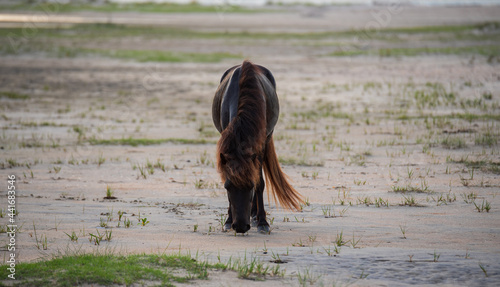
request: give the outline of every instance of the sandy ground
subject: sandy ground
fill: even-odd
[[[0,98],[2,116],[1,157],[2,195],[6,194],[7,175],[17,175],[17,224],[21,226],[17,236],[18,257],[25,262],[78,250],[123,253],[189,252],[209,261],[256,257],[272,266],[278,253],[287,276],[258,282],[239,279],[234,272],[213,272],[208,282],[194,282],[193,285],[213,286],[300,285],[298,278],[308,274],[307,284],[330,286],[405,286],[409,285],[496,286],[500,281],[500,197],[500,175],[478,167],[475,171],[449,159],[465,158],[500,162],[498,144],[480,145],[476,139],[491,130],[498,140],[499,122],[490,119],[468,121],[458,118],[438,117],[463,112],[461,107],[443,104],[421,110],[412,105],[407,109],[408,121],[394,117],[410,100],[405,95],[408,86],[425,87],[427,83],[439,83],[465,101],[476,99],[486,92],[493,94],[488,107],[491,114],[497,114],[500,92],[498,64],[488,63],[486,58],[465,56],[424,56],[403,58],[355,57],[315,57],[283,45],[278,50],[269,46],[249,51],[252,60],[269,68],[275,75],[281,100],[281,117],[275,132],[277,152],[285,163],[284,170],[308,202],[302,212],[294,213],[277,208],[273,202],[267,206],[272,232],[268,235],[258,234],[254,227],[244,237],[222,232],[220,221],[226,213],[227,198],[213,164],[217,133],[211,122],[211,100],[221,73],[241,60],[224,60],[218,63],[141,63],[92,57],[59,59],[29,55],[1,57],[0,90],[29,94],[29,100]],[[466,23],[481,22],[499,8],[477,9],[465,19],[457,17],[464,9],[442,8],[411,8],[411,21],[400,20],[392,22],[393,27],[427,25],[426,12],[443,14],[442,23]],[[208,144],[165,143],[145,146],[91,145],[90,140],[130,138],[158,138],[208,139]],[[105,231],[100,222],[107,221],[107,230],[113,230],[113,239],[98,246],[88,241],[88,232]],[[490,202],[492,210],[480,212],[463,198],[475,193],[477,203]],[[298,21],[297,29],[322,30],[330,21],[326,11],[315,25],[303,27]],[[466,145],[452,150],[440,143],[447,137],[461,137]],[[332,112],[351,116],[308,117],[310,112],[325,107]],[[165,171],[158,166],[143,177],[139,169],[149,163],[163,163]],[[224,15],[224,26],[238,28],[236,15]],[[394,193],[393,187],[420,187],[422,192]],[[38,237],[47,236],[48,249],[37,248],[34,226]],[[188,16],[184,26],[202,27],[197,16]],[[363,26],[363,20],[350,17],[343,27]],[[133,223],[129,229],[118,218],[118,210]],[[269,14],[246,16],[257,22],[265,21]],[[114,191],[115,200],[103,199],[108,186]],[[429,123],[419,116],[422,111],[435,116]],[[345,244],[336,253],[334,249],[340,234]],[[65,232],[80,235],[78,242],[71,242]],[[405,197],[416,199],[416,206],[404,205]],[[6,197],[1,196],[0,208],[7,209]],[[469,113],[483,114],[480,108],[468,108]],[[138,225],[139,217],[149,220],[145,226]],[[190,50],[192,42],[176,43]],[[271,29],[282,30],[280,19]],[[389,206],[376,206],[380,198]],[[1,233],[0,240],[6,241],[6,233]],[[206,49],[224,49],[212,46]]]

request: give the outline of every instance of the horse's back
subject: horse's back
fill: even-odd
[[[222,132],[237,114],[237,111],[239,99],[239,81],[241,64],[226,70],[221,79],[220,84],[215,94],[212,109],[212,116],[214,124],[218,131]],[[275,80],[271,72],[267,68],[257,65],[253,66],[259,70],[257,74],[258,80],[266,101],[266,131],[268,136],[272,133],[279,117],[279,103],[275,89],[276,87]]]

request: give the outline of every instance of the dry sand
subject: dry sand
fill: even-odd
[[[213,272],[210,280],[192,284],[207,286],[299,285],[298,277],[308,271],[313,285],[396,286],[418,285],[467,286],[497,286],[500,282],[500,220],[499,175],[476,168],[472,180],[465,164],[446,161],[466,157],[500,161],[498,144],[487,146],[476,144],[475,139],[489,129],[498,133],[498,121],[467,121],[455,118],[433,124],[430,148],[422,140],[429,133],[422,119],[402,121],[386,114],[405,106],[404,90],[408,83],[425,86],[428,82],[439,83],[465,100],[477,99],[484,91],[490,91],[498,104],[500,93],[498,64],[489,64],[486,58],[465,56],[423,56],[403,58],[383,58],[366,56],[338,58],[316,57],[291,46],[263,47],[256,45],[247,53],[253,61],[269,68],[276,77],[282,112],[275,134],[278,155],[285,161],[304,160],[307,165],[284,165],[284,170],[309,203],[300,213],[286,212],[272,204],[267,205],[272,231],[269,235],[258,234],[254,227],[244,237],[221,232],[219,220],[226,213],[227,198],[213,164],[217,134],[211,123],[210,104],[219,78],[225,69],[243,60],[224,60],[218,63],[141,63],[100,58],[46,58],[35,55],[2,56],[0,71],[1,90],[30,94],[27,100],[0,98],[2,113],[1,159],[5,166],[0,171],[2,195],[6,194],[6,177],[11,174],[18,176],[17,191],[18,224],[22,227],[16,238],[20,261],[30,261],[77,250],[125,253],[189,252],[212,262],[238,257],[256,257],[272,265],[272,254],[280,254],[286,273],[285,278],[273,278],[260,282],[238,279],[235,272]],[[208,139],[209,144],[188,144],[168,143],[147,146],[91,145],[87,139],[164,138]],[[113,240],[96,246],[88,241],[88,235],[81,235],[77,243],[70,241],[65,233],[87,234],[97,229],[107,213],[112,213]],[[331,117],[304,121],[293,113],[307,113],[325,104],[335,112],[352,115],[353,119]],[[456,16],[458,8],[415,8],[411,15],[439,9],[445,23],[463,23]],[[463,137],[466,147],[447,149],[438,143],[446,135]],[[476,193],[476,203],[489,202],[492,210],[480,213],[461,196]],[[164,164],[166,171],[157,168],[144,179],[137,167],[158,160]],[[457,106],[441,106],[437,109],[428,108],[436,116],[462,112]],[[429,190],[404,194],[392,192],[392,187],[409,185]],[[36,246],[33,224],[38,234],[48,237],[48,250],[39,250]],[[482,22],[482,17],[498,7],[480,10],[464,22]],[[118,227],[118,210],[133,222],[131,228]],[[237,15],[224,15],[224,26],[237,28]],[[401,26],[429,25],[425,18],[413,17],[411,24],[402,20]],[[340,233],[346,243],[336,255],[333,249]],[[181,49],[192,50],[194,40],[174,43]],[[419,206],[403,206],[404,196],[415,198]],[[116,200],[104,200],[107,186],[113,189]],[[188,16],[185,27],[200,25],[196,17]],[[254,14],[251,19],[261,23],[269,14]],[[389,207],[377,207],[374,201],[381,198],[389,203]],[[150,222],[145,226],[138,226],[138,214]],[[326,15],[317,19],[327,28],[330,20]],[[360,26],[364,21],[356,19],[343,25]],[[6,209],[6,197],[1,196],[0,207]],[[23,165],[10,168],[9,159]],[[449,202],[438,204],[440,195]],[[418,115],[418,111],[409,109],[409,115]],[[216,45],[205,49],[224,50]],[[4,242],[7,236],[2,232],[0,239]],[[300,20],[304,15],[292,13]],[[371,204],[360,203],[370,198]],[[487,278],[479,266],[487,270]]]

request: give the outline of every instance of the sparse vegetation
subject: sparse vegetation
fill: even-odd
[[[391,259],[392,255],[372,257],[371,250],[379,247],[397,250],[406,243],[424,245],[436,238],[427,234],[437,218],[456,220],[461,227],[444,229],[444,235],[465,244],[473,228],[475,237],[492,239],[486,228],[475,228],[479,220],[494,221],[498,199],[500,104],[496,77],[493,72],[500,62],[498,44],[500,28],[498,23],[471,24],[461,26],[382,28],[371,31],[290,31],[232,26],[232,14],[216,27],[175,25],[59,24],[37,22],[30,30],[25,22],[0,28],[0,57],[5,58],[0,96],[3,107],[0,169],[16,175],[22,223],[36,217],[37,226],[18,236],[19,240],[29,239],[20,252],[27,262],[40,254],[41,262],[18,264],[19,286],[128,285],[174,285],[217,276],[219,272],[233,270],[236,278],[264,281],[271,276],[288,277],[276,284],[323,285],[348,285],[354,280],[364,279],[363,285],[372,285],[373,270],[364,265]],[[215,147],[219,135],[210,117],[211,99],[226,65],[244,58],[259,59],[275,73],[280,103],[280,119],[272,134],[281,165],[304,200],[295,214],[264,201],[271,229],[267,235],[258,234],[255,227],[242,236],[221,231],[227,219],[226,192],[217,173]],[[478,240],[465,256],[474,260],[459,259],[470,279],[464,285],[485,284],[495,281],[494,263],[479,251],[493,249],[492,240]],[[59,3],[59,12],[86,11],[106,11],[110,22],[116,21],[114,11],[167,11],[168,4],[147,3],[142,6],[95,3],[75,8]],[[440,253],[414,250],[397,252],[395,260],[407,266],[441,268]],[[180,253],[201,240],[212,247],[195,251],[212,261],[214,248],[220,249],[215,265]],[[323,7],[283,7],[320,23]],[[160,250],[158,255],[135,254],[135,245],[126,245],[140,235],[147,239],[139,250]],[[397,284],[442,284],[438,279],[407,282],[404,271]],[[170,250],[166,236],[179,245],[179,255],[166,256],[162,250]],[[190,4],[177,10],[207,11],[216,8]],[[151,235],[167,229],[158,246],[152,246]],[[30,11],[44,11],[40,2],[23,4]],[[134,255],[112,255],[108,250],[123,248]],[[242,251],[264,240],[264,250]],[[232,6],[225,6],[213,16],[226,17]],[[433,241],[429,246],[440,250],[448,243]],[[65,246],[77,255],[56,255]],[[80,250],[99,250],[107,254],[83,254]],[[0,207],[0,218],[8,218],[10,211]],[[80,232],[71,230],[76,222],[84,226]],[[320,264],[337,264],[332,274],[330,266],[316,268]],[[366,260],[361,267],[350,262],[358,259]],[[8,233],[8,225],[2,224],[0,234]],[[331,281],[339,275],[341,283]],[[334,8],[324,13],[337,13]]]
[[[212,264],[195,260],[189,256],[177,254],[171,255],[162,254],[158,255],[150,254],[123,255],[92,253],[82,253],[74,255],[60,255],[51,260],[28,263],[20,263],[16,265],[16,275],[17,283],[24,286],[30,285],[73,286],[84,284],[108,285],[113,284],[134,284],[148,280],[153,280],[167,286],[171,286],[175,283],[186,283],[196,279],[208,279],[208,269],[231,270],[236,270],[236,265],[243,270],[247,266],[248,278],[260,271],[259,277],[271,273],[270,269],[264,270],[263,265],[256,262],[250,267],[251,262],[242,262],[238,265],[234,263],[225,265],[220,263]],[[3,268],[0,272],[3,278],[7,278],[7,268]],[[164,270],[183,270],[180,273]],[[99,236],[92,238],[99,240]]]

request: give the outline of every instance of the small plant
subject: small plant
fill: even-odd
[[[304,201],[303,207],[304,206],[305,207],[306,206],[310,206],[311,204],[308,197],[306,197]]]
[[[112,234],[112,230],[106,230],[104,236],[105,236],[105,240],[109,242],[110,240],[111,242]]]
[[[366,197],[358,197],[357,200],[358,205],[365,204],[363,205],[369,206],[373,203],[370,197],[368,196],[364,196]]]
[[[321,275],[312,273],[309,268],[306,268],[306,269],[301,272],[302,271],[298,271],[297,276],[299,283],[300,286],[315,285],[315,284],[321,277]]]
[[[406,223],[401,224],[399,225],[401,233],[402,233],[403,237],[403,239],[408,239],[406,238],[406,234],[407,228]]]
[[[306,221],[305,222],[305,217],[301,217],[303,218],[300,220],[296,217],[298,216],[294,216],[294,217],[296,221],[297,222],[301,222],[305,223]]]
[[[347,207],[343,209],[339,212],[339,216],[342,217],[345,215],[349,208],[350,207]]]
[[[114,193],[114,192],[108,184],[106,187],[106,197],[105,195],[104,199],[115,199],[117,198],[113,195]]]
[[[462,185],[466,187],[470,185],[469,184],[474,178],[474,167],[472,167],[468,169],[469,173],[469,178],[466,178],[461,175],[459,175]]]
[[[206,182],[202,179],[198,179],[196,180],[195,180],[194,184],[196,189],[202,189],[207,187],[207,186]]]
[[[42,235],[39,239],[36,232],[36,228],[34,223],[33,221],[34,235],[36,241],[36,245],[37,249],[41,249],[46,250],[48,249],[48,244],[46,235]]]
[[[363,181],[361,180],[354,179],[354,184],[358,186],[364,185],[366,184],[366,180]]]
[[[107,226],[108,221],[101,217],[100,219],[100,223],[99,226],[103,228],[106,228]]]
[[[411,170],[408,166],[407,170],[408,178],[411,179],[412,179],[414,172],[412,168]]]
[[[266,243],[264,240],[263,244],[264,242],[264,247],[262,251],[263,251],[263,254],[267,254],[268,253],[268,249],[266,245]]]
[[[143,179],[147,179],[147,171],[146,167],[140,164],[139,164],[136,166],[140,173],[141,174],[137,176],[137,179],[140,179],[138,178],[143,177]]]
[[[351,241],[350,241],[351,243],[351,247],[355,249],[358,248],[357,246],[361,239],[362,238],[360,238],[356,240],[355,238],[354,231],[353,233],[353,237]]]
[[[389,199],[385,200],[380,197],[381,198],[375,199],[375,201],[374,202],[376,207],[383,207],[381,206],[389,207]]]
[[[483,272],[486,278],[487,276],[488,278],[488,274],[486,269],[483,264],[479,263],[479,266],[480,268]]]
[[[156,164],[155,162],[154,168],[158,168],[162,170],[164,173],[166,170],[164,163],[160,160],[162,159],[158,158]]]
[[[468,193],[462,193],[461,196],[463,198],[464,202],[468,204],[472,204],[475,200],[477,198],[477,194],[474,192],[470,192]]]
[[[123,211],[118,211],[119,221],[120,222],[124,213]]]
[[[200,225],[196,224],[193,226],[193,232],[197,232],[198,230],[198,226]]]
[[[341,231],[340,234],[338,232],[336,238],[334,242],[336,245],[336,246],[340,247],[345,245],[349,242],[344,241],[343,236],[343,231]]]
[[[417,206],[418,204],[414,196],[404,196],[403,194],[403,199],[401,205],[404,206]]]
[[[106,160],[103,156],[102,152],[101,152],[97,160],[97,164],[99,168],[102,164],[104,164]]]
[[[57,232],[58,228],[58,227],[61,222],[60,220],[58,223],[56,216],[55,218],[55,227],[54,228]]]
[[[326,205],[328,206],[322,206],[321,209],[323,214],[325,218],[334,218],[335,216],[335,214],[332,206]]]
[[[129,228],[131,226],[131,222],[130,219],[126,218],[126,220],[124,217],[124,222],[125,228]]]
[[[224,230],[224,226],[226,221],[228,217],[226,214],[220,214],[218,221],[219,221],[221,228],[221,230]]]
[[[78,241],[78,237],[74,231],[72,231],[71,235],[65,232],[64,233],[68,236],[70,240],[76,242]]]
[[[490,203],[486,200],[483,199],[483,200],[481,204],[482,205],[478,205],[474,200],[473,203],[475,207],[478,212],[484,212],[482,211],[490,212],[488,211],[492,208],[491,207]]]
[[[334,256],[335,254],[339,254],[340,252],[340,247],[339,247],[336,245],[334,245],[333,250],[331,248],[329,244],[328,249],[327,248],[323,248],[323,249],[329,257],[330,256]]]
[[[305,246],[302,241],[303,240],[299,239],[300,240],[294,243],[292,243],[292,246],[297,247],[305,247]]]
[[[96,234],[89,233],[89,242],[94,242],[94,245],[100,245],[100,243],[103,239],[104,238],[104,234],[100,234],[98,230],[96,230]]]
[[[440,254],[436,253],[436,251],[434,251],[433,256],[434,257],[433,262],[438,262],[439,258],[440,258]]]
[[[139,221],[138,225],[144,226],[148,224],[150,222],[146,219],[148,218],[140,218]]]
[[[312,243],[314,243],[315,242],[317,237],[315,236],[317,235],[308,235],[308,240]]]
[[[283,263],[287,263],[281,259],[279,254],[277,253],[272,252],[271,256],[273,260],[270,262],[279,264]]]
[[[53,169],[56,174],[59,173],[62,167],[58,166],[54,166]]]
[[[42,235],[41,238],[42,248],[43,250],[47,250],[48,248],[48,243],[46,235]]]

